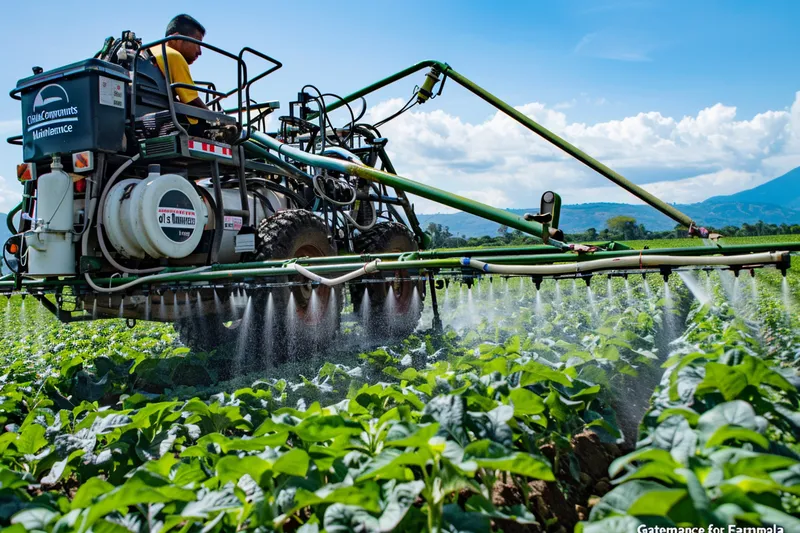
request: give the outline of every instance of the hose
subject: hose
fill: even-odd
[[[106,245],[103,235],[101,223],[105,205],[105,201],[110,190],[123,171],[134,162],[139,159],[140,154],[136,154],[120,166],[112,175],[104,189],[99,201],[97,208],[97,220],[96,231],[99,245],[104,257],[113,267],[122,272],[137,275],[153,273],[162,271],[167,267],[158,267],[146,269],[134,269],[126,267],[118,263],[111,255]],[[82,246],[84,255],[87,251],[84,246],[88,247],[88,236],[84,235]]]
[[[342,284],[362,276],[374,273],[378,270],[377,265],[380,261],[380,258],[373,261],[354,271],[336,278],[325,278],[314,273],[302,266],[296,263],[291,264],[297,272],[306,277],[323,285],[330,287]]]
[[[373,228],[377,222],[378,218],[378,211],[373,209],[373,217],[371,222],[366,225],[362,225],[357,222],[348,212],[342,211],[342,214],[349,222],[352,225],[357,229],[362,232],[367,231]]]
[[[13,226],[13,218],[17,212],[21,211],[24,202],[20,201],[8,214],[6,220],[7,226],[11,234],[13,235],[18,233],[17,229]]]
[[[707,256],[685,257],[662,255],[644,255],[592,260],[588,261],[563,264],[545,265],[502,265],[492,264],[466,257],[460,260],[461,265],[494,274],[525,275],[538,275],[547,276],[615,269],[629,269],[666,266],[733,266],[764,263],[779,263],[788,252],[764,252],[752,254],[744,254],[733,256]]]
[[[178,276],[199,273],[211,269],[211,265],[201,267],[186,271],[157,274],[138,278],[126,284],[114,287],[110,287],[106,288],[98,286],[90,277],[89,273],[85,273],[85,278],[89,286],[93,288],[95,291],[103,293],[112,293],[124,290],[143,283],[155,281],[173,276]]]
[[[357,198],[357,193],[355,189],[351,189],[353,193],[352,198],[347,201],[343,202],[338,201],[331,198],[326,195],[323,188],[317,184],[321,176],[316,174],[313,179],[313,184],[314,190],[319,197],[325,200],[334,205],[342,207],[347,206],[354,204]]]

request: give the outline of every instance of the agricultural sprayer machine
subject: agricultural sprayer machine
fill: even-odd
[[[717,242],[693,248],[633,250],[614,242],[589,245],[567,243],[559,227],[560,199],[553,191],[543,191],[540,211],[523,217],[399,176],[378,127],[409,109],[441,94],[449,79],[687,228],[688,235],[708,239],[708,232],[684,214],[629,181],[461,75],[444,62],[424,61],[342,98],[305,86],[280,118],[277,131],[265,132],[266,117],[280,108],[278,103],[252,100],[252,86],[281,67],[281,63],[249,47],[235,54],[187,37],[169,37],[191,41],[234,62],[239,76],[235,88],[223,93],[213,83],[197,82],[193,88],[205,95],[208,110],[177,102],[168,67],[162,75],[149,50],[166,46],[167,38],[144,45],[129,31],[117,39],[109,39],[96,57],[45,72],[35,67],[33,76],[20,80],[10,96],[22,102],[23,133],[8,140],[22,147],[24,163],[17,167],[24,197],[6,220],[13,235],[3,246],[4,261],[12,273],[0,279],[0,292],[30,294],[63,322],[116,317],[173,322],[186,343],[198,350],[209,350],[232,341],[245,313],[255,314],[247,350],[256,355],[285,353],[286,345],[324,347],[338,333],[344,301],[348,296],[368,331],[380,335],[406,335],[417,326],[425,297],[429,295],[437,324],[436,288],[454,278],[470,283],[476,276],[529,276],[537,285],[545,278],[657,272],[667,276],[674,269],[704,267],[740,270],[771,266],[788,269],[790,252],[800,250],[800,244],[722,246]],[[493,249],[429,250],[430,239],[418,223],[409,193],[539,237],[541,245]],[[423,71],[422,83],[402,110],[373,125],[364,122],[367,94]],[[335,127],[330,112],[347,107],[350,121]],[[247,65],[262,61],[270,66],[253,77]]]

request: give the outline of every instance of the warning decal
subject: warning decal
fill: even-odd
[[[232,149],[227,145],[219,145],[208,142],[203,142],[190,139],[188,142],[188,146],[189,150],[202,153],[216,156],[228,159],[232,159]]]
[[[179,243],[187,241],[193,234],[197,226],[197,215],[190,200],[183,192],[176,190],[171,190],[164,194],[160,202],[157,210],[158,222],[163,232],[168,238],[174,242]]]
[[[123,82],[102,76],[99,76],[99,102],[100,104],[124,109],[124,87]]]
[[[236,216],[224,216],[224,230],[238,231],[242,228],[242,224],[243,220],[242,217]]]

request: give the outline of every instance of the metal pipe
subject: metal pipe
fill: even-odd
[[[503,112],[527,128],[587,166],[621,187],[672,219],[689,228],[695,225],[690,217],[624,177],[604,164],[595,159],[564,139],[537,123],[533,120],[460,74],[450,68],[445,74],[474,94]]]
[[[314,180],[311,176],[299,169],[289,164],[270,152],[260,145],[250,141],[245,141],[244,146],[245,150],[272,163],[291,175],[309,181]]]
[[[738,256],[745,264],[758,262],[756,253],[782,250],[784,254],[793,251],[800,251],[800,242],[794,243],[754,244],[725,247],[698,247],[671,249],[637,250],[625,250],[584,254],[565,253],[557,254],[546,254],[538,253],[517,256],[475,257],[478,261],[486,259],[497,265],[507,264],[537,265],[559,263],[576,263],[602,259],[631,258],[633,262],[652,256],[666,255],[687,257],[716,255],[727,256]],[[291,262],[284,261],[267,261],[227,265],[216,265],[210,269],[200,272],[175,269],[159,274],[158,281],[182,283],[293,275],[298,272]],[[422,252],[412,260],[404,260],[380,261],[375,267],[380,271],[390,271],[414,269],[459,269],[463,267],[462,258],[454,257],[416,259]],[[320,261],[313,265],[314,259],[298,260],[308,264],[308,271],[321,275],[353,271],[354,264],[365,264],[367,259],[374,261],[378,255],[368,256],[350,256],[319,258],[328,261],[337,260],[332,264]],[[48,280],[30,279],[23,282],[25,289],[35,290],[59,287],[85,285],[85,281],[79,278],[62,280]],[[153,278],[137,278],[132,276],[125,278],[117,277],[92,280],[97,285],[115,286],[136,280],[153,281]],[[14,290],[14,281],[0,281],[0,289]]]
[[[434,187],[416,182],[412,180],[368,167],[362,164],[308,153],[288,145],[260,132],[251,131],[251,139],[276,152],[308,165],[359,177],[384,184],[460,210],[530,234],[565,249],[565,244],[549,238],[542,225],[534,221],[527,221],[519,216],[504,210],[486,205]]]
[[[448,64],[434,60],[426,60],[409,67],[374,83],[326,106],[325,111],[329,112],[427,67],[435,67],[448,77],[491,105],[515,120],[522,125],[624,189],[672,219],[689,228],[696,226],[690,217],[637,185],[631,182],[615,171],[587,154],[564,139],[547,129],[451,68]]]
[[[420,70],[433,66],[437,66],[442,70],[448,69],[450,66],[435,60],[425,60],[400,71],[359,90],[343,98],[325,106],[325,111],[329,112],[339,108],[379,89],[384,87]],[[315,112],[307,115],[307,121],[317,117],[319,113]]]
[[[462,266],[469,267],[491,274],[524,275],[536,275],[547,276],[617,269],[641,269],[665,266],[737,266],[753,264],[770,264],[782,262],[789,252],[782,251],[730,256],[710,256],[682,257],[666,255],[652,255],[636,257],[626,257],[599,259],[569,264],[531,265],[504,265],[492,264],[469,258],[461,259]]]

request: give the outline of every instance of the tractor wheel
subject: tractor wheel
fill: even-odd
[[[224,318],[217,315],[204,315],[181,318],[175,321],[173,325],[182,343],[195,352],[210,352],[222,346],[230,346],[237,341],[238,331],[235,322],[231,323],[229,318]]]
[[[242,331],[243,320],[225,313],[225,316],[218,314],[212,314],[188,316],[179,319],[173,322],[173,326],[183,344],[190,348],[194,352],[216,352],[212,358],[208,359],[207,364],[217,372],[219,379],[225,379],[254,370],[261,369],[261,354],[256,352],[258,344],[251,341],[255,331]],[[245,338],[242,333],[248,334]]]
[[[409,271],[398,270],[393,272],[383,271],[372,275],[366,279],[364,284],[352,284],[350,293],[355,312],[360,318],[369,336],[374,339],[406,337],[414,331],[422,314],[425,286],[424,281],[410,279]],[[394,222],[377,223],[372,229],[362,233],[355,239],[354,246],[356,252],[362,254],[370,254],[417,251],[419,248],[412,233],[405,225]],[[387,280],[381,283],[375,280]]]
[[[219,319],[215,316],[207,317],[190,317],[181,319],[174,322],[173,325],[180,338],[181,342],[195,352],[209,352],[217,348],[224,340],[221,341],[220,334],[226,335],[227,330]]]
[[[265,315],[261,316],[265,352],[269,353],[275,360],[304,359],[329,347],[339,331],[343,300],[341,287],[313,286],[308,279],[300,275],[279,277],[269,280],[278,283],[302,283],[294,285],[269,289],[260,293],[256,309]],[[337,252],[332,244],[324,221],[309,211],[297,209],[281,211],[262,221],[258,229],[259,244],[255,260],[260,261],[306,257],[334,256]]]

